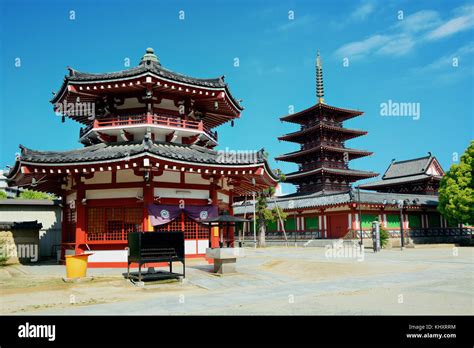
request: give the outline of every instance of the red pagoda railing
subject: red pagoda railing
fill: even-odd
[[[180,128],[203,131],[210,136],[213,140],[217,141],[217,132],[214,132],[204,125],[203,121],[197,121],[181,119],[175,116],[170,116],[151,114],[146,114],[142,115],[123,115],[107,118],[95,119],[93,123],[80,131],[80,138],[92,129],[96,129],[106,127],[118,127],[138,125],[145,125],[145,124],[162,126],[174,128]]]

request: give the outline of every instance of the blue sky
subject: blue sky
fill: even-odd
[[[296,150],[297,144],[277,141],[277,136],[297,130],[297,125],[279,122],[279,117],[287,114],[291,105],[298,111],[315,104],[314,58],[319,48],[323,61],[326,104],[365,111],[364,116],[348,121],[346,127],[369,130],[368,135],[348,141],[345,146],[375,151],[373,156],[352,161],[351,168],[383,172],[393,158],[400,160],[424,156],[429,151],[436,155],[446,171],[473,138],[474,2],[466,1],[228,1],[60,1],[19,1],[1,0],[0,133],[0,167],[13,164],[20,143],[30,148],[44,150],[63,150],[82,147],[77,141],[80,125],[71,121],[62,124],[49,103],[53,91],[58,91],[69,65],[80,71],[97,72],[123,70],[126,57],[136,66],[146,47],[153,47],[165,68],[197,77],[216,77],[224,74],[236,99],[242,98],[245,109],[233,128],[228,125],[218,128],[221,148],[254,150],[263,147],[270,153],[272,167],[288,172],[296,169],[295,164],[273,161],[274,156]],[[388,101],[420,104],[420,118],[380,116],[380,104]],[[292,185],[284,185],[286,193],[293,190]],[[240,66],[234,67],[234,58],[239,58]],[[75,20],[70,20],[70,11],[75,11]],[[179,19],[180,11],[184,11],[184,20]],[[344,66],[344,58],[348,58],[349,66]],[[16,68],[17,57],[22,65]]]

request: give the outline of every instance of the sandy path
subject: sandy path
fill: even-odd
[[[204,261],[194,260],[187,268],[187,278],[184,283],[172,282],[150,286],[144,289],[136,287],[122,278],[120,270],[109,270],[96,276],[92,282],[70,284],[61,281],[61,265],[51,269],[35,267],[8,267],[0,269],[1,313],[6,314],[231,314],[467,314],[474,314],[473,296],[474,280],[474,248],[460,248],[455,256],[450,247],[400,251],[386,250],[379,254],[367,253],[363,262],[352,259],[327,259],[322,248],[269,248],[262,250],[248,249],[246,257],[238,261],[239,274],[219,278],[209,272],[212,267]],[[71,296],[75,299],[75,304],[71,304]]]

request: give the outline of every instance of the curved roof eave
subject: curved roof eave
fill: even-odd
[[[179,76],[184,79],[190,81],[181,81],[178,79],[174,79],[170,77],[163,76],[149,69],[144,70],[137,70],[137,72],[124,76],[117,76],[107,77],[106,75],[115,73],[98,74],[78,73],[91,76],[96,75],[97,79],[74,79],[74,75],[66,76],[60,88],[50,101],[53,104],[62,98],[67,89],[67,85],[74,83],[81,84],[105,81],[118,81],[143,76],[150,75],[156,78],[185,85],[191,85],[195,87],[218,90],[223,90],[233,105],[235,109],[241,111],[244,109],[231,93],[227,84],[223,82],[222,77],[210,79],[202,79],[190,77],[169,71],[169,74],[173,76]],[[220,83],[216,86],[208,85],[193,84],[193,81],[215,81]],[[76,74],[78,71],[73,70]],[[121,72],[117,72],[118,75]]]
[[[280,120],[283,121],[292,122],[292,120],[307,113],[318,108],[324,108],[339,112],[348,114],[349,115],[361,115],[365,112],[357,110],[336,107],[326,104],[317,103],[317,104],[305,109],[295,113],[286,115],[280,117]]]
[[[17,159],[15,162],[14,166],[9,170],[9,172],[4,174],[4,175],[7,180],[7,182],[12,181],[15,176],[20,172],[21,164],[21,159]]]

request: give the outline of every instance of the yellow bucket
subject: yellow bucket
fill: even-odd
[[[88,257],[92,254],[84,254],[80,255],[66,255],[66,270],[67,278],[81,278],[86,276]]]

